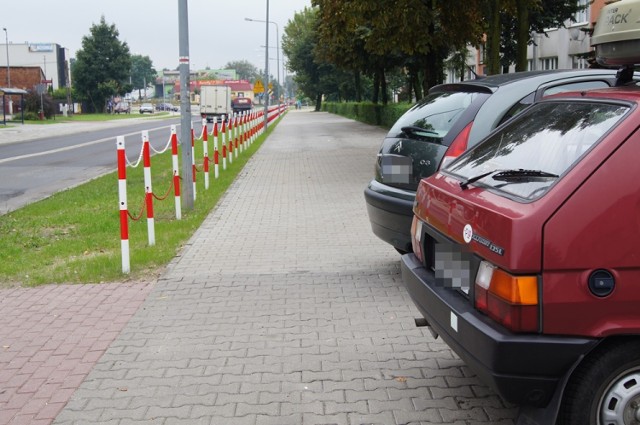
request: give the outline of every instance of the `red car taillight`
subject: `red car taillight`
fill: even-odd
[[[471,122],[461,131],[451,144],[447,150],[442,160],[439,168],[443,168],[468,149],[468,141],[470,132],[473,122]]]
[[[518,276],[512,275],[483,260],[480,266],[475,283],[475,302],[476,308],[510,330],[516,332],[537,332],[539,328],[539,315],[538,280],[536,276]]]

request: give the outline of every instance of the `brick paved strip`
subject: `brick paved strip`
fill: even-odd
[[[89,372],[144,300],[153,286],[148,283],[128,283],[122,284],[79,285],[47,285],[34,288],[22,288],[0,289],[0,395],[0,425],[11,424],[49,425],[63,408]]]

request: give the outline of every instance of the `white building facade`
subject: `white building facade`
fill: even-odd
[[[69,50],[55,43],[11,43],[7,44],[0,44],[0,68],[7,68],[7,55],[9,62],[9,70],[12,67],[32,67],[39,66],[42,70],[45,81],[52,81],[49,83],[54,89],[69,87],[70,75]],[[0,86],[7,84],[3,81]]]

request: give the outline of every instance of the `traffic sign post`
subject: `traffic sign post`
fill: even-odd
[[[264,92],[264,86],[261,80],[256,80],[256,81],[254,84],[253,91],[256,95]]]

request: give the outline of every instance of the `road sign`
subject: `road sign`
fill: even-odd
[[[263,84],[261,80],[256,80],[256,82],[254,84],[253,90],[255,94],[264,92],[264,88]]]
[[[273,84],[271,82],[268,84],[268,87],[271,91],[273,88]]]

